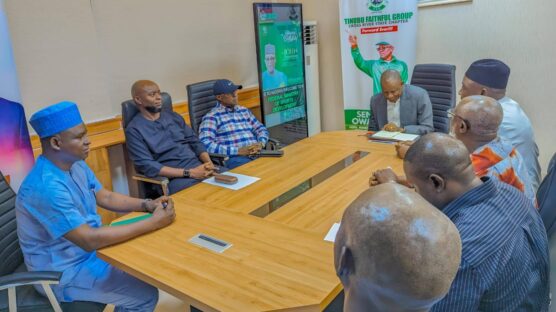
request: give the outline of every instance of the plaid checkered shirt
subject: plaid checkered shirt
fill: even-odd
[[[217,105],[203,117],[200,127],[199,134],[199,139],[205,146],[208,152],[224,154],[231,156],[238,155],[238,150],[242,147],[251,145],[259,142],[264,145],[267,143],[269,136],[268,130],[256,118],[248,108],[238,105],[232,108],[225,106],[218,102]]]

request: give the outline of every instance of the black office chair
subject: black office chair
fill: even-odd
[[[433,124],[436,132],[448,133],[450,125],[447,110],[454,107],[456,103],[456,97],[455,74],[456,67],[454,65],[440,64],[420,64],[415,66],[413,72],[411,80],[411,85],[419,86],[428,92],[432,104],[433,114]]]
[[[199,127],[202,121],[202,118],[216,105],[217,101],[213,91],[213,85],[218,80],[209,80],[187,85],[186,87],[188,98],[188,104],[191,127],[195,133],[199,133]],[[280,149],[280,141],[270,138],[265,149],[268,150],[276,150]]]
[[[15,212],[15,205],[16,195],[0,171],[0,311],[21,311],[46,312],[57,311],[71,312],[84,311],[99,312],[104,310],[105,304],[90,302],[77,302],[59,304],[51,290],[50,285],[59,283],[62,272],[43,271],[27,272],[17,234],[17,228]],[[34,289],[33,285],[41,285],[49,297],[45,298]]]
[[[556,230],[556,154],[554,154],[550,162],[547,174],[543,180],[537,192],[537,199],[539,207],[539,210],[549,238]]]
[[[168,187],[169,179],[161,176],[152,178],[147,177],[137,172],[136,168],[130,165],[127,169],[131,171],[132,179],[138,181],[137,190],[139,198],[156,198],[162,195],[169,195],[169,191]],[[122,128],[125,130],[127,126],[131,121],[139,112],[133,99],[132,99],[122,102]],[[162,102],[162,111],[173,111],[171,96],[165,92],[161,92]],[[225,155],[212,153],[208,153],[211,159],[215,164],[225,167],[225,161],[229,158]],[[131,162],[130,161],[126,152],[126,163]],[[157,185],[161,187],[152,187]]]

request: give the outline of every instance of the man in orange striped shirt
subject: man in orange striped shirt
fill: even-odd
[[[524,193],[532,202],[536,203],[535,195],[531,181],[522,158],[518,151],[508,142],[498,137],[497,133],[503,117],[503,111],[501,105],[494,99],[484,96],[472,96],[462,99],[455,108],[448,111],[448,115],[451,119],[451,132],[455,137],[463,142],[471,154],[472,164],[477,177],[491,176],[513,186]]]

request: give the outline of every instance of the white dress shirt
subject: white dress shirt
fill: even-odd
[[[538,147],[535,141],[534,134],[530,120],[517,102],[508,97],[505,97],[497,101],[502,105],[504,117],[499,129],[498,135],[510,142],[519,152],[523,159],[532,184],[535,192],[536,192],[540,183],[540,167],[538,159],[539,153]]]
[[[387,119],[389,123],[393,123],[398,127],[400,127],[400,99],[399,99],[394,103],[387,100]]]

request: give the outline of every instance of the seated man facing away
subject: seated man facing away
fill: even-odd
[[[422,135],[434,131],[433,122],[432,105],[427,91],[419,87],[410,85],[404,85],[398,71],[394,70],[386,70],[381,77],[382,93],[377,94],[372,97],[370,103],[371,115],[369,122],[368,131],[375,131],[383,130],[392,131],[402,131],[408,133]]]
[[[16,201],[16,214],[18,235],[28,271],[56,271],[63,272],[60,284],[52,287],[57,298],[60,302],[89,301],[116,305],[116,311],[153,311],[158,299],[157,289],[123,272],[98,258],[95,250],[124,241],[169,225],[175,217],[172,199],[162,198],[152,201],[133,198],[104,189],[84,160],[88,155],[90,142],[76,104],[69,102],[63,102],[48,107],[31,116],[30,123],[41,139],[42,155],[38,157],[33,168],[21,186]],[[109,210],[120,213],[143,211],[152,213],[152,217],[132,224],[115,227],[102,227],[100,216],[96,213],[97,205]],[[37,287],[38,291],[44,294],[42,287]]]
[[[501,105],[494,99],[483,96],[469,96],[460,101],[453,110],[448,111],[451,121],[451,131],[456,138],[463,142],[471,155],[472,164],[476,175],[480,177],[487,176],[494,177],[520,190],[536,205],[536,196],[528,173],[522,157],[516,149],[508,142],[498,137],[499,128],[504,114]]]
[[[135,116],[125,130],[127,148],[131,158],[139,172],[148,177],[162,176],[170,178],[169,189],[171,194],[193,185],[208,177],[212,176],[216,169],[204,147],[192,130],[180,115],[174,112],[162,110],[162,101],[159,86],[150,80],[139,80],[133,84],[131,91],[133,99],[140,113]]]
[[[404,160],[404,169],[408,182],[415,186],[416,191],[453,221],[459,231],[462,242],[462,257],[459,270],[449,292],[446,297],[432,307],[431,311],[548,311],[549,301],[549,260],[547,236],[542,220],[531,202],[517,189],[490,177],[479,178],[475,175],[468,151],[462,142],[446,134],[432,133],[422,137],[409,148]],[[394,182],[398,179],[390,168],[373,173],[379,183]]]
[[[238,105],[237,90],[243,87],[240,85],[236,85],[228,80],[218,80],[214,85],[213,92],[218,101],[215,107],[205,115],[199,128],[199,139],[205,146],[209,152],[228,155],[229,159],[226,163],[226,167],[231,169],[249,162],[254,159],[254,155],[258,153],[268,142],[269,134],[267,130],[256,118],[248,108]]]
[[[538,159],[539,153],[531,123],[529,119],[518,103],[506,95],[506,89],[510,74],[510,69],[506,64],[499,60],[493,59],[482,59],[471,64],[464,77],[461,89],[459,93],[462,99],[471,95],[482,95],[491,97],[498,101],[502,106],[503,112],[503,119],[498,131],[498,135],[503,139],[508,141],[511,145],[517,149],[522,156],[533,186],[534,193],[539,187],[541,176],[540,167]]]
[[[395,183],[388,183],[366,190],[345,210],[335,242],[334,250],[336,271],[344,287],[345,293],[344,311],[427,311],[446,295],[458,270],[461,254],[461,242],[457,229],[449,219],[420,196],[411,190]]]

